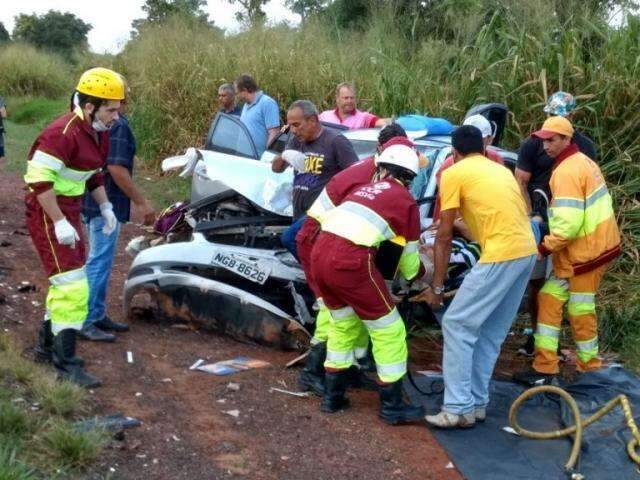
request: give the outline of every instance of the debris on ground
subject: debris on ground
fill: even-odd
[[[233,410],[226,411],[222,412],[236,418],[239,417],[240,411],[235,409]]]
[[[276,387],[272,387],[268,390],[271,392],[277,392],[293,396],[300,397],[308,397],[312,395],[312,393],[310,392],[296,392],[278,388]]]
[[[31,292],[35,292],[37,289],[35,285],[27,281],[22,281],[19,286],[16,287],[17,291],[22,293]]]
[[[74,424],[74,428],[79,432],[85,433],[95,428],[101,428],[109,432],[116,438],[121,439],[125,429],[127,429],[140,426],[142,422],[136,418],[125,416],[119,413],[117,413],[112,415],[100,417],[93,417],[85,420],[79,421]]]
[[[202,365],[197,362],[189,368],[220,376],[224,376],[234,374],[243,371],[259,368],[264,368],[271,365],[269,362],[242,356],[229,360],[221,361],[211,364]]]
[[[204,363],[204,360],[202,359],[198,359],[197,361],[192,364],[189,368],[189,370],[195,370],[196,368]]]
[[[307,351],[300,355],[296,357],[287,363],[286,362],[285,368],[289,368],[295,365],[299,362],[306,358],[309,354],[310,350],[307,350]]]

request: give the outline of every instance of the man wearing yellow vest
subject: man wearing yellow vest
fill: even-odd
[[[109,144],[108,130],[118,117],[119,102],[124,98],[125,88],[121,76],[112,70],[94,67],[81,75],[72,100],[72,111],[60,117],[47,126],[35,141],[28,156],[27,171],[24,178],[29,190],[25,198],[27,225],[33,242],[40,257],[50,283],[46,300],[45,320],[40,330],[36,358],[42,361],[52,361],[61,376],[88,388],[99,386],[101,381],[84,371],[84,362],[75,356],[76,332],[81,329],[88,312],[89,288],[85,271],[85,249],[80,219],[83,192],[88,189],[98,205],[105,221],[104,234],[114,232],[117,222],[103,185],[102,169],[105,165]]]
[[[568,315],[577,349],[577,367],[580,372],[601,368],[601,361],[598,356],[598,342],[595,295],[607,266],[620,252],[620,236],[614,213],[612,200],[605,183],[602,173],[596,163],[579,151],[572,139],[574,131],[572,124],[566,118],[555,116],[546,120],[541,129],[532,134],[542,139],[545,151],[554,161],[550,185],[553,199],[549,210],[549,235],[545,236],[539,247],[540,255],[546,256],[552,253],[553,274],[545,283],[538,296],[539,311],[535,340],[535,358],[532,371],[518,373],[514,378],[530,385],[547,383],[559,372],[557,352],[564,304],[568,302]]]

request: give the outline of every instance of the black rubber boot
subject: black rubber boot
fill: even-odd
[[[364,369],[355,365],[353,365],[347,370],[349,373],[347,384],[349,388],[359,389],[371,391],[379,391],[379,386],[376,381],[367,376]]]
[[[39,363],[51,363],[53,360],[53,334],[51,328],[51,320],[44,320],[40,328],[38,334],[38,342],[34,349],[34,360]],[[84,360],[77,357],[73,357],[72,362],[80,366],[84,367]]]
[[[72,329],[64,329],[55,336],[53,340],[53,363],[61,378],[69,380],[80,386],[87,388],[95,388],[101,386],[101,381],[97,378],[85,372],[82,366],[75,362],[76,335],[76,331]]]
[[[299,388],[303,391],[310,391],[319,396],[324,396],[324,390],[325,374],[324,363],[326,356],[326,342],[322,342],[311,346],[305,364],[304,368],[300,375],[298,380]]]
[[[38,342],[34,349],[34,360],[39,363],[52,363],[52,355],[53,335],[51,329],[51,320],[45,320],[41,325],[38,334]]]
[[[340,410],[348,408],[350,405],[349,399],[345,397],[346,388],[349,374],[348,370],[342,370],[338,372],[327,372],[325,375],[325,392],[320,407],[320,411],[328,413],[334,413]]]
[[[422,420],[425,414],[424,408],[420,406],[416,406],[408,404],[403,401],[402,390],[402,378],[396,382],[380,386],[380,396],[381,408],[379,416],[384,421],[389,424],[394,425],[410,423]]]

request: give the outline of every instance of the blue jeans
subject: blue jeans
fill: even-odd
[[[281,235],[281,243],[288,251],[292,253],[297,260],[299,260],[297,253],[296,240],[296,236],[299,231],[302,227],[308,215],[302,215],[289,226]]]
[[[105,316],[105,303],[108,284],[111,272],[121,225],[118,221],[116,228],[110,235],[105,235],[102,231],[104,224],[104,219],[100,216],[91,219],[87,225],[89,233],[89,253],[85,268],[89,285],[89,297],[88,316],[84,323],[85,327],[97,321],[102,320]]]
[[[537,257],[533,255],[513,260],[496,263],[477,263],[465,278],[459,290],[445,313],[442,324],[444,341],[443,362],[443,375],[445,387],[443,410],[456,414],[464,414],[472,412],[475,408],[486,407],[489,402],[489,382],[503,342],[517,313]]]

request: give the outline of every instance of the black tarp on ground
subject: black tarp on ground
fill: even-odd
[[[530,440],[504,431],[503,427],[508,426],[508,414],[511,404],[525,388],[509,382],[492,381],[486,421],[470,429],[442,430],[430,429],[461,473],[469,480],[531,479],[542,480],[566,479],[564,467],[570,453],[572,439],[544,440]],[[631,436],[620,407],[617,408],[583,431],[582,449],[576,471],[584,475],[586,480],[640,480],[640,473],[626,453],[626,445]],[[629,398],[636,423],[640,424],[640,379],[621,367],[613,366],[597,372],[584,373],[574,384],[563,386],[576,400],[583,418],[590,416],[611,399],[622,393]],[[521,427],[535,431],[555,430],[574,423],[569,407],[556,396],[537,395],[522,406],[518,417]],[[424,405],[429,414],[439,411],[442,401],[442,394],[422,395],[407,382],[405,388],[412,402]],[[414,375],[418,387],[425,392],[442,391],[442,377]]]

